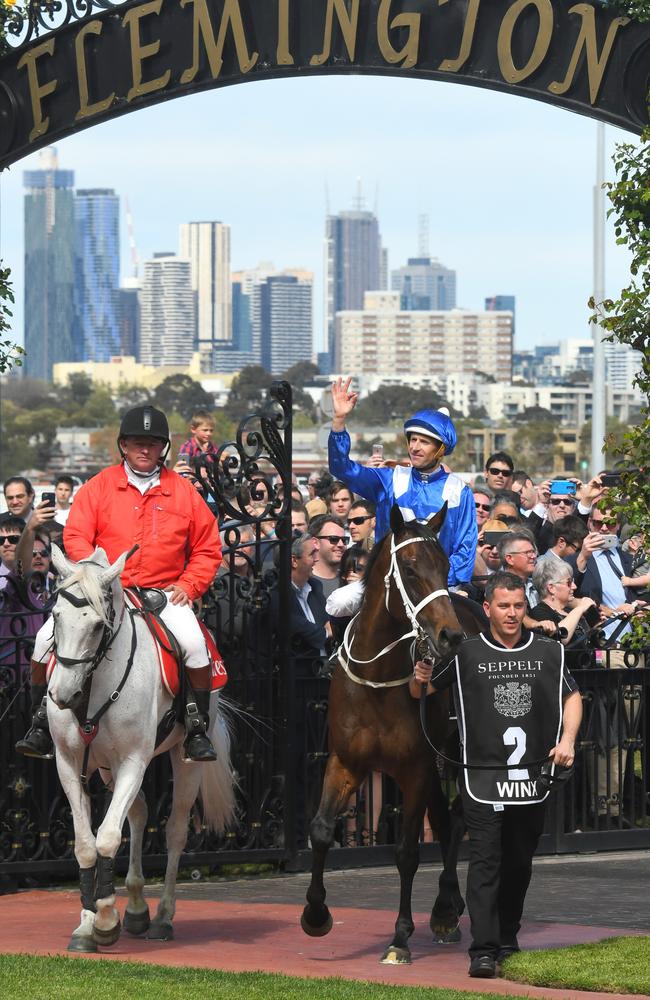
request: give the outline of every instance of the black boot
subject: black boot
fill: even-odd
[[[15,750],[27,756],[44,759],[51,759],[55,753],[49,730],[47,715],[46,685],[32,685],[32,707],[33,715],[31,727],[23,739],[16,743]]]
[[[195,691],[188,682],[188,698],[185,714],[185,726],[187,735],[184,745],[187,759],[198,762],[208,762],[217,760],[217,754],[207,733],[209,725],[209,705],[210,691]]]

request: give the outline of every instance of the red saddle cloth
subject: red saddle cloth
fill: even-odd
[[[143,616],[154,639],[159,662],[162,684],[173,698],[180,692],[179,663],[171,651],[167,634],[157,617],[147,614]],[[206,644],[212,669],[211,676],[212,680],[211,691],[216,691],[226,685],[228,679],[226,669],[213,637],[203,622],[199,622]],[[135,591],[127,588],[125,592],[127,600],[134,608],[142,609],[142,602]]]

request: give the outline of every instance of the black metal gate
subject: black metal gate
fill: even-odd
[[[240,424],[235,441],[223,445],[213,462],[198,462],[195,473],[206,480],[208,499],[221,523],[224,565],[203,602],[202,615],[215,634],[230,675],[226,698],[232,703],[233,759],[239,782],[239,823],[223,839],[207,835],[197,811],[191,822],[184,864],[196,868],[267,861],[303,866],[308,863],[308,821],[316,810],[327,756],[326,718],[329,668],[326,660],[307,656],[292,642],[289,613],[291,528],[292,398],[288,383],[273,383],[266,404]],[[575,671],[586,704],[576,779],[553,798],[542,848],[545,853],[650,846],[648,733],[647,729],[650,668],[634,658],[617,670],[606,652],[600,665]],[[76,876],[71,815],[52,762],[32,761],[15,754],[13,747],[29,723],[29,658],[44,610],[25,587],[10,582],[0,594],[0,876],[47,882]],[[337,863],[361,866],[390,860],[399,829],[401,809],[400,793],[389,779],[371,775],[336,827]],[[146,871],[164,868],[164,832],[171,799],[171,771],[165,759],[155,759],[144,778],[149,815],[144,847]],[[108,794],[97,778],[91,784],[94,819],[102,816]],[[440,856],[424,828],[423,859]],[[128,825],[118,860],[118,869],[127,870]]]

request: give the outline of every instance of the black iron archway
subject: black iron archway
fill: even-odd
[[[181,95],[248,81],[319,74],[394,74],[422,79],[444,80],[505,91],[545,101],[639,133],[648,122],[647,94],[650,82],[650,27],[618,13],[613,3],[560,0],[132,0],[123,4],[105,0],[29,0],[26,17],[16,8],[2,8],[4,51],[0,60],[0,169],[60,138],[119,115]]]

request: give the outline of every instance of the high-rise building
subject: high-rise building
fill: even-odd
[[[231,272],[230,267],[230,227],[226,224],[216,221],[182,223],[179,230],[180,258],[190,259],[192,287],[195,295],[195,346],[202,356],[204,369],[208,371],[215,369],[215,350],[224,347],[233,349]]]
[[[409,258],[406,265],[392,272],[391,281],[392,290],[400,292],[402,309],[410,311],[424,310],[433,311],[454,309],[456,305],[456,272],[443,266],[439,260],[426,256]]]
[[[340,312],[336,318],[335,371],[340,373],[359,372],[365,375],[407,376],[417,373],[421,375],[444,375],[457,372],[484,372],[500,382],[512,380],[512,316],[510,312],[473,312],[457,309],[442,311],[400,311],[400,292],[366,293],[364,310]]]
[[[515,332],[516,304],[516,297],[513,295],[494,295],[485,299],[485,311],[510,311],[512,314],[512,322],[513,336]]]
[[[359,195],[353,210],[341,212],[337,215],[328,215],[326,219],[325,250],[325,352],[319,359],[326,365],[326,354],[333,355],[336,313],[344,310],[358,310],[363,308],[365,291],[378,290],[384,287],[387,274],[387,256],[383,254],[378,220],[372,212],[362,209],[363,201]]]
[[[74,266],[75,221],[74,216],[74,171],[59,169],[56,149],[50,148],[40,153],[40,169],[24,171],[25,198],[24,202],[25,270],[24,314],[26,355],[24,369],[27,376],[51,380],[53,363],[76,360],[73,340],[75,315],[74,296],[75,275]]]
[[[159,365],[187,365],[193,354],[195,322],[195,297],[192,287],[191,262],[168,253],[162,253],[145,262],[141,296],[140,329],[140,361],[146,364]]]
[[[312,297],[313,277],[308,271],[301,274],[283,274],[268,277],[253,287],[253,328],[255,339],[259,337],[262,365],[269,374],[279,375],[298,362],[312,360]]]
[[[75,360],[103,362],[120,353],[121,349],[119,278],[120,266],[119,229],[119,199],[112,189],[78,189],[74,201],[75,225]]]
[[[140,303],[141,283],[139,278],[135,277],[126,278],[119,290],[119,306],[118,315],[120,334],[120,355],[139,358],[140,350]]]

